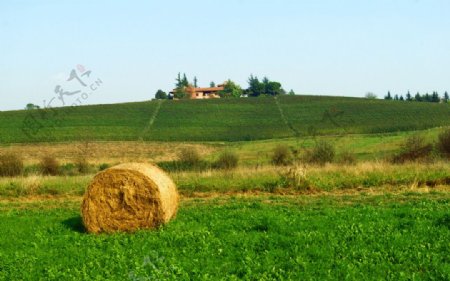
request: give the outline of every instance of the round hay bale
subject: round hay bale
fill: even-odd
[[[89,233],[99,233],[104,232],[108,233],[122,231],[127,232],[131,232],[142,229],[156,228],[162,224],[166,223],[176,215],[179,200],[179,196],[174,183],[165,172],[155,166],[148,164],[132,163],[115,166],[97,174],[90,184],[84,196],[82,204],[82,217],[84,225]]]

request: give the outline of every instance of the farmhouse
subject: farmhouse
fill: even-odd
[[[190,86],[186,88],[186,92],[190,95],[189,99],[205,99],[216,98],[220,98],[218,92],[224,90],[224,84],[222,84],[215,87],[206,87],[208,88],[194,87]],[[170,92],[170,96],[172,96],[173,97],[176,91],[176,89],[174,89],[174,90]]]

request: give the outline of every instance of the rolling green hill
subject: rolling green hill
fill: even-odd
[[[0,144],[81,140],[87,138],[94,140],[136,140],[159,141],[238,141],[292,137],[295,136],[355,133],[378,133],[417,130],[450,125],[450,104],[444,104],[375,100],[356,98],[313,96],[285,96],[277,98],[254,98],[207,100],[158,101],[106,105],[101,105],[41,110],[0,112]]]

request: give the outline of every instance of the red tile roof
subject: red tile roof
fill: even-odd
[[[215,92],[224,90],[224,88],[222,87],[209,87],[205,88],[194,88],[194,91],[197,92]]]

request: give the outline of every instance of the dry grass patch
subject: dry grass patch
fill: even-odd
[[[10,152],[6,152],[8,153],[0,154],[0,177],[12,177],[22,175],[24,170],[24,165],[23,158],[19,155],[21,154]]]
[[[89,157],[92,164],[97,165],[104,163],[120,163],[136,161],[146,161],[150,160],[154,162],[171,161],[176,160],[178,155],[181,150],[187,147],[193,147],[198,150],[200,155],[203,157],[213,153],[216,149],[213,145],[201,144],[196,144],[157,142],[148,143],[139,141],[121,142],[103,142],[97,141],[89,143],[89,147],[90,153]],[[0,154],[7,152],[16,154],[20,153],[22,155],[26,165],[34,164],[38,164],[42,158],[50,154],[59,160],[61,164],[74,163],[80,157],[80,149],[86,144],[83,142],[74,142],[70,143],[51,143],[29,144],[15,144],[4,147],[0,146]]]

